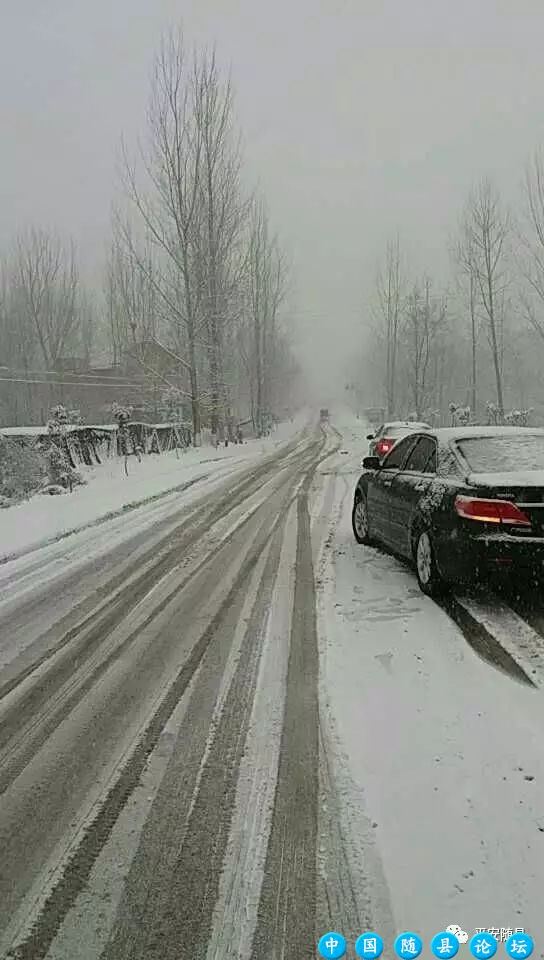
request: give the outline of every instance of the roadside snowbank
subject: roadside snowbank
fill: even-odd
[[[135,458],[129,458],[127,477],[122,459],[113,459],[92,468],[81,468],[88,485],[74,489],[72,493],[57,497],[37,496],[16,506],[0,511],[0,562],[65,536],[72,532],[100,522],[114,514],[134,508],[184,485],[204,479],[212,473],[219,475],[242,469],[287,442],[309,422],[309,413],[301,413],[291,422],[280,424],[272,436],[259,440],[248,440],[242,445],[232,445],[215,448],[207,447],[179,452],[179,457],[173,452],[159,456],[147,455],[140,464]]]

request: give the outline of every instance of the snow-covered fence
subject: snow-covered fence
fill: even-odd
[[[191,445],[192,439],[191,426],[184,422],[170,422],[155,424],[149,424],[141,422],[130,422],[127,426],[127,430],[130,437],[139,447],[143,452],[159,454],[177,449],[184,449]]]
[[[93,462],[101,462],[100,452],[107,452],[111,445],[117,428],[113,426],[73,425],[66,425],[63,429],[63,437],[68,445],[71,457],[81,463],[86,463],[91,466]],[[55,442],[56,437],[47,426],[42,427],[8,427],[0,428],[0,434],[9,438],[20,446],[35,446],[38,442],[43,446]]]
[[[97,425],[63,424],[62,429],[63,438],[73,464],[81,463],[91,466],[112,457],[124,456],[121,446],[118,424]],[[191,444],[191,433],[188,425],[183,423],[150,424],[139,422],[130,422],[126,427],[129,444],[129,452],[138,449],[145,453],[161,454],[176,449],[182,449]],[[39,444],[42,450],[55,443],[56,435],[47,425],[42,427],[14,427],[0,428],[0,434],[7,437],[22,447],[35,447]]]

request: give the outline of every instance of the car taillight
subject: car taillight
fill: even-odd
[[[376,445],[376,448],[378,456],[381,457],[385,456],[392,448],[394,444],[394,440],[385,438],[378,441]]]
[[[489,500],[458,495],[455,499],[455,509],[458,515],[466,519],[489,523],[494,523],[530,527],[532,522],[513,502],[501,500]]]

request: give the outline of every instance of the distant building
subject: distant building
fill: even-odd
[[[58,359],[54,371],[18,371],[6,367],[0,385],[0,426],[31,425],[44,425],[53,406],[61,404],[67,408],[79,410],[84,421],[89,424],[111,423],[111,406],[116,402],[133,408],[133,419],[155,423],[190,419],[190,405],[180,399],[189,393],[190,387],[186,369],[173,353],[152,338],[135,344],[134,349],[125,352],[118,364],[108,364],[106,356],[95,357],[95,364],[80,356],[66,356]],[[179,400],[175,397],[176,389],[180,391]]]
[[[154,372],[163,376],[168,375],[178,378],[183,369],[182,364],[175,358],[174,354],[153,339],[146,339],[135,344],[133,349],[124,353],[122,361],[123,370],[128,375],[144,373],[148,376],[152,376]]]

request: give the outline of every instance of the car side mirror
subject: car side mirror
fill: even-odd
[[[381,466],[381,463],[378,457],[371,456],[363,458],[362,463],[363,469],[368,470],[379,470]]]
[[[374,434],[368,434],[366,438],[366,439],[370,441],[374,439]]]

